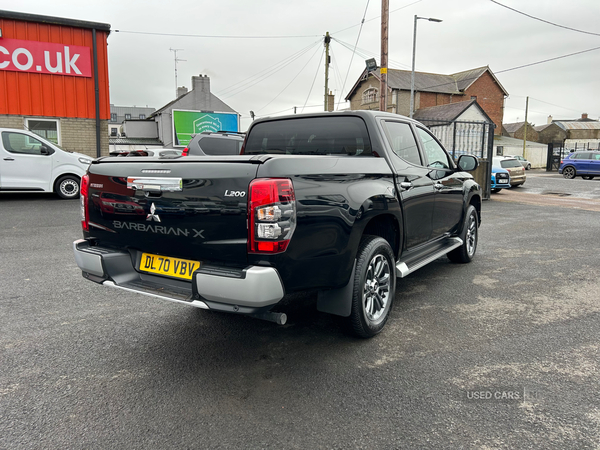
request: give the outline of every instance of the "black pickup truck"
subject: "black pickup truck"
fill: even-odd
[[[455,162],[424,125],[402,116],[374,111],[351,111],[266,118],[251,123],[240,156],[153,158],[103,158],[93,161],[81,183],[81,220],[84,238],[73,243],[76,262],[87,279],[108,286],[206,309],[249,315],[284,324],[287,316],[276,307],[286,294],[304,291],[318,291],[318,310],[346,317],[353,332],[364,338],[380,333],[389,316],[395,296],[397,280],[444,255],[454,262],[470,262],[476,251],[481,208],[481,188],[469,173],[479,165],[475,156],[463,155]]]

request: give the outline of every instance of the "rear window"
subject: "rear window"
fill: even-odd
[[[245,154],[277,154],[372,156],[372,150],[365,123],[359,117],[325,117],[290,119],[260,123],[253,127],[248,137],[244,151]]]
[[[519,167],[517,168],[522,168],[521,164],[518,160],[514,159],[509,159],[500,161],[501,168],[514,168]]]
[[[204,137],[197,142],[203,152],[208,155],[239,155],[243,141],[240,139],[232,139],[220,137]],[[194,154],[191,150],[189,154]]]

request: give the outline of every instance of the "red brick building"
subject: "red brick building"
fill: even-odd
[[[488,66],[448,75],[415,72],[415,111],[424,108],[471,100],[475,100],[496,125],[495,134],[501,134],[504,106],[504,99],[509,95]],[[350,104],[352,110],[365,109],[379,109],[379,99],[380,77],[379,69],[370,73],[365,70],[345,98]],[[410,107],[411,71],[388,69],[388,111],[408,116]]]

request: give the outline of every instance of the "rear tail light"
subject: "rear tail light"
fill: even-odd
[[[185,147],[183,151],[182,156],[188,156],[189,154],[189,148],[187,147]]]
[[[80,193],[81,211],[81,219],[82,229],[87,232],[89,229],[89,212],[88,208],[89,186],[89,174],[85,174],[81,179]]]
[[[254,180],[250,183],[248,205],[248,222],[249,226],[248,253],[265,253],[272,254],[284,252],[287,248],[296,226],[296,210],[294,189],[290,179],[263,178]]]

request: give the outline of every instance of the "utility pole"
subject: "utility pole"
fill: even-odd
[[[178,90],[177,71],[177,63],[181,61],[185,61],[187,60],[177,58],[177,53],[178,51],[182,51],[185,49],[176,49],[170,48],[169,50],[173,52],[174,52],[174,56],[175,76],[175,89],[176,87],[175,94],[175,98],[179,97],[178,96]]]
[[[387,111],[387,86],[388,54],[388,33],[389,11],[389,0],[382,0],[382,6],[381,37],[381,47],[380,86],[380,102],[379,111]]]
[[[324,39],[325,53],[325,80],[324,103],[324,111],[327,112],[328,110],[328,79],[330,59],[329,52],[329,46],[331,38],[327,31]]]
[[[525,121],[525,125],[523,141],[523,156],[526,160],[527,159],[526,154],[526,145],[527,129],[528,121],[527,123],[528,117],[528,95],[526,98]]]

